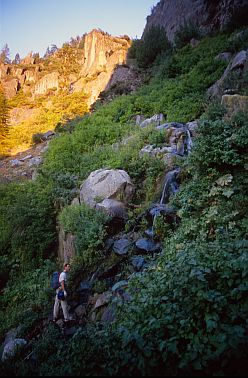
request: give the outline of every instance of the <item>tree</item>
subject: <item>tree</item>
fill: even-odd
[[[20,59],[21,61],[20,56],[18,52],[15,56],[14,60],[11,62],[14,64],[20,64]]]
[[[58,49],[58,47],[54,44],[52,44],[50,50],[50,54],[54,54]]]
[[[134,46],[135,54],[136,59],[139,66],[145,68],[152,64],[155,60],[158,55],[162,53],[171,48],[171,46],[168,40],[166,32],[164,28],[159,26],[151,26],[147,31],[141,41],[136,41]]]
[[[3,91],[3,89],[0,85],[0,139],[4,138],[6,136],[8,129],[8,110],[7,101]]]
[[[8,64],[12,63],[11,62],[9,57],[10,55],[10,51],[8,45],[9,44],[5,44],[1,51],[0,56],[0,62]]]
[[[46,58],[50,56],[51,54],[49,46],[48,46],[44,55],[44,58]]]

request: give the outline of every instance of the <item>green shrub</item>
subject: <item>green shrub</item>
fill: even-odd
[[[0,336],[2,337],[7,330],[18,325],[21,326],[19,332],[20,334],[25,335],[27,330],[31,330],[37,319],[48,315],[51,309],[54,293],[50,287],[50,278],[52,273],[56,268],[55,264],[48,260],[44,260],[40,267],[25,272],[25,275],[20,273],[18,269],[18,266],[13,264],[12,267],[9,281],[5,288],[1,297],[1,317]]]
[[[17,262],[21,270],[26,271],[31,267],[37,266],[47,255],[53,247],[55,239],[55,232],[54,211],[50,187],[41,187],[38,182],[27,182],[22,184],[2,185],[0,188],[2,196],[1,195],[0,206],[1,222],[0,226],[2,230],[0,241],[1,250],[4,254],[8,253],[10,258]]]
[[[136,57],[137,61],[139,67],[147,67],[153,63],[158,55],[166,51],[170,50],[171,46],[167,38],[166,32],[164,28],[160,26],[151,26],[146,32],[143,38],[143,40],[134,42],[134,46],[132,51],[131,49],[131,56]]]
[[[59,222],[65,232],[75,234],[75,244],[77,256],[76,257],[79,262],[86,268],[98,262],[103,256],[101,253],[100,248],[102,247],[104,238],[106,234],[106,225],[108,218],[108,216],[102,212],[92,209],[85,205],[70,205],[72,206],[65,207],[59,215]]]
[[[35,133],[34,135],[33,133],[32,139],[32,143],[36,144],[41,143],[45,140],[43,134],[41,133]]]
[[[180,28],[175,34],[174,42],[176,47],[178,48],[182,48],[184,46],[189,43],[192,38],[198,39],[201,38],[202,34],[199,29],[194,23],[190,22],[187,22],[182,26]]]

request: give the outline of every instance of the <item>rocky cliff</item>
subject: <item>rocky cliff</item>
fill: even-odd
[[[47,95],[51,91],[56,93],[60,90],[66,93],[70,93],[83,91],[89,95],[88,105],[91,105],[97,98],[99,93],[104,90],[110,79],[116,66],[125,63],[126,59],[126,55],[131,43],[129,37],[114,37],[99,30],[94,29],[89,33],[83,36],[81,42],[81,46],[72,46],[68,45],[59,49],[49,57],[41,59],[33,56],[31,53],[18,64],[0,64],[0,81],[4,89],[7,98],[12,98],[22,89],[24,93],[29,94],[34,98],[40,95]]]
[[[151,15],[147,17],[147,22],[143,34],[144,35],[150,27],[156,25],[164,27],[167,33],[168,39],[173,42],[175,34],[185,23],[190,22],[198,26],[202,31],[221,30],[231,19],[237,10],[247,5],[247,0],[169,0],[160,0],[157,5],[153,9]]]
[[[83,90],[89,94],[88,104],[91,105],[98,97],[99,93],[105,89],[112,76],[117,65],[123,65],[126,61],[127,52],[131,44],[131,40],[127,37],[119,38],[110,36],[95,29],[93,31],[85,36],[83,52],[83,63],[80,70],[80,78],[71,84],[72,92],[78,92]]]

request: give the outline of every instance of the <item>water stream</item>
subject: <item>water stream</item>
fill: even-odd
[[[150,237],[154,238],[155,232],[156,220],[159,215],[163,212],[167,212],[166,204],[169,202],[170,196],[175,194],[179,189],[178,177],[181,169],[177,167],[167,172],[165,176],[161,197],[159,203],[154,206],[150,212],[153,217],[152,227],[150,231],[148,229],[148,233],[150,233]],[[186,136],[184,144],[186,145],[184,150],[187,155],[189,155],[191,151],[193,144],[190,132],[186,126],[185,128]]]

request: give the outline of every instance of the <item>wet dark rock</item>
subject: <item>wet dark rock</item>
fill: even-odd
[[[120,281],[119,281],[113,286],[111,290],[113,291],[111,292],[116,292],[120,290],[121,289],[122,289],[128,285],[128,281],[126,280],[122,280]]]
[[[118,261],[117,263],[110,265],[112,266],[107,267],[100,273],[99,274],[98,279],[101,280],[107,279],[111,279],[116,275],[118,274],[120,269],[120,265]]]
[[[86,290],[90,290],[91,288],[91,284],[90,280],[84,280],[86,281],[82,281],[79,286],[77,290],[79,292],[85,291]]]
[[[105,323],[112,323],[115,319],[116,306],[114,304],[110,304],[106,309],[105,308],[101,318],[101,321]]]
[[[165,204],[155,204],[149,211],[149,213],[153,216],[161,214],[173,214],[175,213],[175,209]]]
[[[146,253],[150,252],[154,253],[159,251],[161,247],[160,243],[156,243],[153,241],[149,239],[145,238],[140,238],[142,239],[137,240],[135,244],[138,249],[146,252]]]
[[[113,250],[116,254],[120,255],[124,255],[127,254],[130,249],[131,245],[130,241],[128,239],[124,239],[125,238],[115,241],[113,248]]]
[[[106,239],[105,243],[105,247],[106,251],[109,251],[112,247],[114,243],[114,239],[110,238]]]
[[[176,122],[168,122],[170,123],[166,123],[156,126],[155,130],[156,129],[157,130],[161,130],[172,127],[179,128],[183,128],[184,126],[184,124]]]
[[[144,266],[146,262],[144,258],[141,256],[134,256],[131,260],[132,265],[136,271],[140,271]]]

